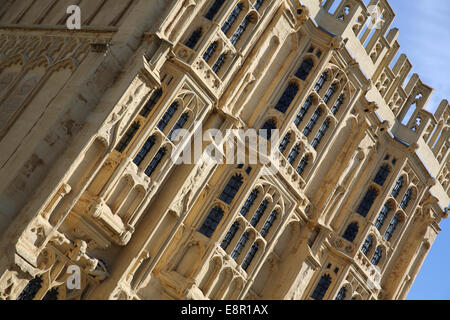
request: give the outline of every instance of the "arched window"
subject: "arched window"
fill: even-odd
[[[33,300],[38,292],[42,288],[42,284],[43,280],[40,276],[38,276],[31,280],[30,280],[26,286],[17,299],[18,300]]]
[[[172,129],[168,137],[170,141],[174,141],[173,139],[177,137],[175,136],[174,135],[175,131],[183,128],[186,123],[187,123],[189,116],[189,114],[187,113],[183,113],[185,114],[182,114],[175,125]]]
[[[217,74],[220,70],[224,64],[227,56],[224,52],[223,54],[220,55],[215,63],[212,68],[213,71]]]
[[[203,56],[203,58],[205,62],[209,62],[210,59],[215,52],[218,46],[218,42],[216,41],[210,44],[210,45],[205,52]]]
[[[256,10],[258,10],[263,4],[265,0],[256,0],[253,5]]]
[[[378,265],[382,257],[383,251],[383,250],[381,246],[378,246],[372,258],[371,263],[374,265]]]
[[[321,141],[324,136],[329,128],[330,124],[330,120],[327,118],[323,123],[316,135],[316,136],[312,142],[311,141],[311,146],[316,150]]]
[[[309,96],[300,110],[295,120],[294,119],[294,124],[298,127],[301,122],[312,104],[312,98],[313,97]]]
[[[308,164],[309,160],[309,156],[305,155],[301,160],[296,170],[299,175],[301,176],[303,173]]]
[[[279,151],[283,154],[286,149],[290,142],[291,134],[289,133],[287,133],[283,139],[279,147]]]
[[[388,165],[384,165],[382,166],[381,166],[374,179],[374,182],[381,186],[385,183],[386,180],[389,175],[390,171],[390,167]]]
[[[238,3],[231,13],[227,20],[225,22],[221,29],[225,35],[234,23],[242,10],[244,6],[243,3]]]
[[[299,89],[296,83],[290,83],[282,95],[275,107],[275,109],[283,113],[285,113],[291,104],[297,94],[297,93]]]
[[[312,59],[308,58],[307,57],[302,63],[300,67],[297,71],[295,75],[298,78],[304,81],[305,81],[311,71],[314,66],[314,63]]]
[[[276,122],[273,120],[267,120],[261,128],[259,132],[259,135],[269,140],[271,137],[273,132],[276,128]]]
[[[267,208],[268,204],[268,202],[267,200],[263,200],[257,209],[255,213],[250,222],[250,224],[254,227],[257,225]]]
[[[320,107],[316,109],[310,120],[306,126],[303,131],[303,134],[307,137],[309,136],[317,122],[320,117],[322,113],[322,109]]]
[[[336,91],[336,84],[332,84],[329,88],[325,94],[323,98],[323,101],[326,103],[330,102],[329,101]]]
[[[341,94],[334,104],[332,108],[331,109],[331,113],[334,115],[336,115],[338,112],[343,103],[344,99],[344,95],[342,94]]]
[[[240,211],[240,212],[244,218],[249,211],[257,197],[259,192],[257,189],[254,189],[251,193],[243,206]]]
[[[222,219],[224,214],[224,212],[221,208],[216,206],[216,207],[212,208],[208,216],[207,217],[199,230],[199,232],[206,236],[206,237],[210,238],[216,229],[218,225]]]
[[[195,49],[194,48],[200,39],[202,34],[202,30],[203,29],[199,28],[195,30],[186,42],[185,45],[191,49]]]
[[[249,238],[250,234],[247,232],[245,232],[241,237],[231,255],[231,257],[235,260],[239,257],[247,242]]]
[[[401,204],[400,202],[400,206],[404,211],[407,208],[411,199],[412,194],[412,190],[410,189],[408,189],[402,199]]]
[[[243,177],[239,174],[235,174],[237,175],[232,176],[228,182],[219,198],[221,200],[227,204],[231,204],[233,200],[243,183]]]
[[[246,271],[254,258],[259,248],[259,246],[257,242],[255,242],[250,249],[243,261],[241,266],[244,271]]]
[[[265,237],[269,232],[275,220],[277,219],[278,213],[275,209],[270,215],[264,225],[260,232],[261,236],[265,238]]]
[[[121,153],[125,150],[136,134],[140,127],[140,125],[138,122],[134,122],[130,127],[120,141],[116,147],[116,150]]]
[[[388,203],[386,203],[382,209],[375,223],[375,227],[379,230],[380,230],[384,223],[391,209],[391,205]]]
[[[176,112],[179,106],[177,102],[175,102],[171,104],[168,109],[163,116],[159,122],[157,126],[159,130],[163,131],[170,121]]]
[[[314,291],[310,297],[316,300],[322,300],[326,293],[328,289],[331,284],[331,277],[328,275],[323,275],[319,281]]]
[[[206,14],[205,17],[210,20],[214,20],[213,19],[217,13],[218,12],[225,1],[226,0],[215,0],[214,2]]]
[[[336,300],[344,300],[346,297],[346,291],[347,291],[345,287],[342,287],[339,291],[335,299]]]
[[[295,145],[292,149],[287,158],[288,162],[292,165],[295,161],[297,157],[298,156],[300,151],[300,147],[297,145]]]
[[[404,182],[404,178],[402,175],[396,182],[391,194],[395,199],[398,195],[399,194]]]
[[[233,35],[230,39],[230,42],[234,45],[237,43],[247,28],[251,21],[251,17],[250,16],[246,16],[242,22],[238,27]]]
[[[374,188],[370,188],[362,200],[357,210],[357,211],[361,216],[366,217],[372,206],[375,201],[375,200],[378,195],[378,191]]]
[[[366,239],[361,249],[362,253],[363,252],[366,257],[371,248],[373,244],[373,238],[370,234]]]
[[[146,167],[145,174],[150,177],[152,174],[156,169],[162,160],[167,151],[167,149],[163,147],[164,148],[159,149],[147,168]]]
[[[225,250],[226,250],[234,237],[236,233],[239,229],[239,222],[235,221],[233,224],[230,228],[228,232],[223,240],[221,244],[221,247]]]
[[[154,135],[149,137],[133,161],[138,167],[150,151],[154,145],[156,140],[155,136]]]
[[[323,73],[322,73],[320,77],[314,87],[314,90],[317,92],[319,92],[322,88],[327,79],[327,73],[325,72]]]
[[[351,242],[353,242],[357,235],[359,230],[359,227],[357,223],[355,222],[356,223],[351,223],[347,228],[343,235],[343,238]]]
[[[141,116],[146,117],[147,117],[159,100],[162,95],[162,91],[161,89],[157,89],[151,96],[149,100],[143,108],[140,113]]]
[[[384,235],[384,237],[388,242],[391,239],[399,223],[399,215],[397,214],[395,214],[390,223]]]

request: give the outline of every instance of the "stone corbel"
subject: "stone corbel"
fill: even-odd
[[[96,198],[89,207],[88,210],[91,216],[102,224],[108,227],[117,235],[121,235],[125,232],[128,231],[123,223],[122,219],[118,216],[113,214],[110,208],[105,202],[102,198]]]

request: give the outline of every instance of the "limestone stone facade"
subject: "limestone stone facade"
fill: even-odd
[[[448,215],[449,197],[450,104],[444,99],[433,114],[425,109],[433,90],[415,74],[404,84],[412,67],[405,54],[392,63],[399,49],[398,30],[390,28],[395,15],[386,0],[372,1],[384,16],[380,29],[365,28],[371,15],[365,3],[355,0],[3,0],[0,11],[0,299],[405,299],[440,229],[438,224]],[[192,139],[208,130],[276,128],[280,133],[280,169],[274,174],[265,174],[267,164],[223,164],[204,161],[202,154],[208,145],[201,145],[200,158],[192,164],[175,164],[170,156],[180,142],[171,138],[174,127],[187,129]],[[81,7],[82,30],[66,29],[67,7],[74,4]],[[80,269],[80,288],[69,288],[67,283],[74,265]]]

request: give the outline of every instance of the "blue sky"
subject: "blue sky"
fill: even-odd
[[[450,99],[450,78],[447,74],[450,69],[450,29],[448,20],[450,20],[450,0],[390,0],[389,2],[396,13],[396,17],[392,26],[399,28],[400,32],[398,40],[400,44],[400,54],[405,53],[413,65],[412,73],[418,73],[424,83],[436,89],[427,108],[430,112],[435,110],[442,99]],[[427,300],[435,299],[442,300],[450,300],[450,276],[448,269],[450,262],[450,222],[448,218],[441,223],[442,231],[438,236],[408,296],[408,300],[422,299]]]

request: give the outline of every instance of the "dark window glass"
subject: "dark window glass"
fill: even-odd
[[[382,248],[379,245],[376,250],[372,258],[371,263],[374,265],[378,265],[381,259],[383,252]]]
[[[27,286],[26,286],[17,299],[18,300],[33,300],[36,295],[41,288],[42,288],[42,284],[43,280],[40,276],[38,276],[28,282]]]
[[[314,87],[314,90],[317,92],[319,92],[322,88],[327,79],[327,73],[325,72],[323,73],[322,73],[320,77]]]
[[[390,223],[384,235],[384,238],[388,241],[390,241],[399,223],[399,215],[397,214],[395,214]]]
[[[329,88],[325,94],[323,99],[325,103],[328,103],[331,98],[334,94],[336,90],[336,85],[334,84],[332,84]]]
[[[313,97],[309,96],[300,110],[294,121],[295,125],[298,127],[301,122],[312,104],[312,98]]]
[[[215,63],[212,68],[213,71],[217,74],[220,70],[224,64],[226,59],[226,54],[224,53],[220,55]]]
[[[247,270],[249,266],[254,258],[259,248],[259,246],[257,242],[255,242],[250,249],[243,261],[241,266],[243,270]]]
[[[339,291],[335,299],[336,300],[344,300],[346,297],[346,288],[344,287],[342,287]]]
[[[323,123],[316,135],[316,136],[312,142],[311,141],[311,145],[315,150],[318,147],[324,136],[329,128],[330,122],[331,121],[327,118]]]
[[[279,147],[279,151],[283,154],[286,149],[290,142],[291,134],[289,133],[287,133],[283,139]]]
[[[242,208],[241,207],[240,213],[245,217],[246,215],[249,211],[257,197],[259,192],[257,189],[254,189],[249,196],[246,201]]]
[[[304,156],[301,160],[296,170],[299,175],[301,176],[303,173],[308,164],[309,160],[309,156]]]
[[[233,35],[230,39],[230,42],[234,45],[237,43],[247,28],[251,21],[251,17],[250,16],[246,16],[242,22],[238,27]]]
[[[240,175],[233,175],[228,182],[219,198],[221,200],[227,204],[231,204],[233,200],[243,183],[243,177]]]
[[[344,99],[344,95],[340,95],[338,99],[336,101],[331,109],[331,113],[334,115],[336,115],[338,112],[343,103]]]
[[[317,122],[320,117],[322,113],[322,112],[321,108],[317,108],[310,120],[306,126],[303,131],[303,134],[307,137],[309,136]]]
[[[395,198],[397,197],[403,185],[404,179],[402,175],[397,181],[392,191],[391,195]]]
[[[215,52],[218,46],[218,43],[216,42],[212,42],[205,52],[203,56],[204,61],[209,62],[210,59]]]
[[[353,242],[357,235],[359,230],[359,227],[357,223],[351,223],[347,228],[344,234],[343,233],[343,238],[351,242]]]
[[[225,35],[232,26],[236,20],[243,8],[243,4],[239,2],[233,10],[228,18],[222,27],[221,29]]]
[[[223,218],[224,212],[220,207],[214,207],[210,212],[208,216],[199,230],[200,234],[201,233],[207,237],[210,238],[216,229],[222,218]]]
[[[374,179],[374,182],[381,186],[385,183],[386,180],[389,175],[390,171],[390,167],[388,165],[384,165],[382,166],[381,166]]]
[[[288,109],[295,97],[299,89],[297,85],[294,83],[290,83],[286,89],[278,102],[274,108],[281,112],[285,113]]]
[[[58,288],[54,288],[50,290],[49,290],[43,298],[42,300],[45,301],[54,301],[58,300]]]
[[[303,61],[300,67],[297,71],[295,75],[298,78],[302,80],[306,80],[306,79],[314,66],[314,63],[312,59],[308,58]]]
[[[287,158],[288,162],[292,165],[295,161],[297,157],[298,156],[300,151],[300,147],[297,145],[293,147]]]
[[[268,140],[270,139],[273,133],[273,129],[274,131],[276,128],[276,122],[273,120],[267,120],[262,127],[259,132],[260,135]]]
[[[373,239],[372,236],[369,235],[366,239],[361,249],[362,252],[367,256],[367,255],[371,248],[373,243]]]
[[[238,258],[245,246],[249,238],[250,234],[247,232],[245,232],[241,237],[231,255],[231,257],[235,260]]]
[[[147,117],[159,100],[162,95],[162,91],[163,90],[159,89],[152,94],[149,100],[143,108],[140,113],[141,116],[146,117]]]
[[[200,28],[196,30],[195,30],[190,37],[186,42],[185,45],[191,49],[195,49],[194,48],[200,39],[202,34],[202,29]]]
[[[210,20],[214,20],[213,19],[217,13],[218,12],[225,1],[226,0],[215,0],[214,2],[206,14],[205,17]]]
[[[408,206],[411,199],[412,194],[412,190],[410,189],[408,189],[405,194],[401,201],[400,206],[405,211]]]
[[[177,102],[175,102],[171,104],[168,109],[159,122],[157,126],[159,130],[163,131],[170,121],[176,112],[179,106]]]
[[[315,299],[316,300],[322,300],[326,293],[331,283],[331,277],[328,275],[323,275],[319,281],[313,293],[312,292],[311,298]]]
[[[391,205],[388,203],[386,203],[382,209],[375,223],[375,227],[379,230],[380,230],[384,223],[391,209]]]
[[[131,125],[131,126],[127,131],[118,144],[116,148],[117,151],[121,153],[125,150],[136,134],[140,127],[140,124],[136,122]]]
[[[361,216],[366,217],[372,206],[375,201],[375,200],[378,195],[378,191],[374,188],[370,188],[362,200],[357,210],[357,211]]]
[[[234,222],[232,226],[230,228],[228,232],[223,240],[221,244],[221,247],[225,250],[226,250],[234,237],[236,233],[239,229],[239,222]]]
[[[257,10],[262,6],[265,1],[266,0],[256,0],[253,5],[256,10]]]
[[[138,167],[150,151],[154,145],[156,140],[155,136],[150,136],[144,144],[143,146],[133,161]]]
[[[176,130],[182,129],[188,120],[189,116],[188,113],[183,113],[185,114],[182,114],[177,122],[171,131],[168,137],[169,139],[169,140],[173,142],[176,137],[174,134]]]
[[[270,215],[264,225],[260,232],[261,236],[265,238],[265,237],[269,232],[275,221],[277,219],[278,213],[275,209]]]
[[[150,177],[156,169],[162,160],[167,151],[167,149],[163,147],[164,148],[159,149],[155,156],[154,157],[145,171],[145,174]]]
[[[268,204],[268,202],[267,200],[263,200],[256,211],[250,222],[250,224],[254,227],[257,225],[267,208]]]

